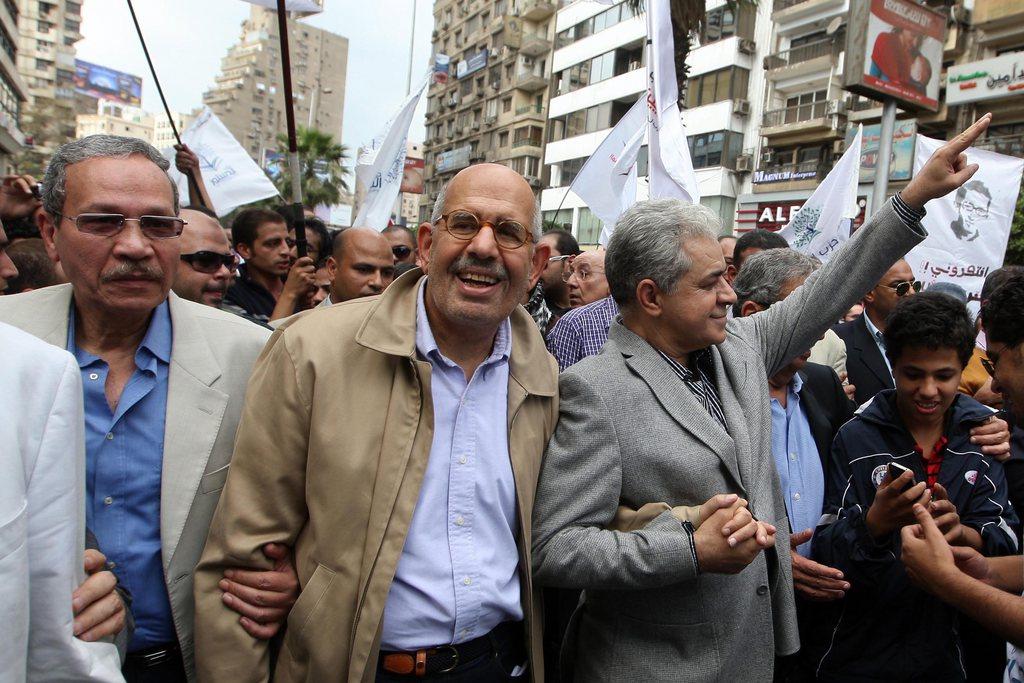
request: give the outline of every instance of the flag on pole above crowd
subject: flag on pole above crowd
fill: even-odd
[[[314,0],[285,0],[285,10],[292,12],[299,12],[307,14],[319,13],[323,11],[323,7]],[[242,0],[244,2],[266,8],[276,10],[278,6],[276,0]]]
[[[647,111],[646,95],[641,95],[637,102],[625,114],[588,159],[569,187],[580,198],[603,223],[601,245],[605,244],[619,215],[636,201],[636,160],[646,129]]]
[[[839,248],[850,237],[852,224],[860,210],[857,197],[863,133],[861,124],[853,140],[842,156],[818,187],[780,232],[794,250],[817,257],[824,263],[834,255]]]
[[[671,197],[695,204],[700,202],[700,193],[678,107],[678,87],[675,64],[675,54],[669,0],[648,0],[648,35],[651,42],[648,58],[649,148],[649,175],[650,195],[652,199]]]
[[[417,104],[427,84],[426,80],[420,87],[410,95],[396,115],[390,120],[372,142],[358,157],[355,173],[358,181],[366,187],[366,194],[362,201],[353,225],[372,228],[381,231],[387,227],[399,192],[403,177],[408,132]]]
[[[927,237],[906,256],[916,278],[929,285],[938,282],[950,282],[960,285],[969,295],[968,306],[974,314],[979,310],[981,288],[987,275],[1002,266],[1024,170],[1024,159],[972,147],[965,151],[968,164],[979,164],[979,170],[959,190],[928,202],[926,215],[921,221],[928,233]],[[914,170],[915,176],[935,151],[946,143],[917,134]]]
[[[240,206],[278,195],[278,191],[264,172],[253,160],[214,113],[207,107],[181,135],[181,141],[199,157],[200,171],[217,216],[223,216]],[[162,150],[172,163],[169,174],[178,187],[184,205],[189,195],[187,178],[173,166],[174,149]]]

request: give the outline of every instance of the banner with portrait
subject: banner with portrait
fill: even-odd
[[[907,256],[916,278],[928,285],[935,282],[950,282],[960,285],[968,292],[971,313],[978,313],[981,288],[987,275],[1002,265],[1024,169],[1024,159],[972,147],[966,151],[968,162],[980,164],[979,170],[962,188],[944,197],[928,202],[926,216],[922,222],[929,234],[925,241],[913,249]],[[914,170],[917,174],[929,158],[945,142],[918,135]]]

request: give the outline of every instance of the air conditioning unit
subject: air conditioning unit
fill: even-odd
[[[834,154],[839,155],[845,152],[846,148],[846,143],[845,139],[838,139],[833,142],[832,150]]]
[[[761,162],[764,164],[771,164],[773,157],[773,152],[769,149],[767,149],[761,152]]]
[[[827,102],[826,113],[828,115],[841,115],[846,113],[846,103],[842,100],[831,100]]]
[[[737,156],[735,164],[735,170],[738,172],[751,172],[753,169],[753,159],[751,155],[747,154]]]
[[[750,55],[754,54],[756,51],[756,45],[755,41],[747,39],[740,39],[738,47],[740,53]]]
[[[491,124],[497,121],[497,115],[489,115],[484,117],[484,123],[487,124]]]
[[[627,71],[633,71],[639,69],[641,66],[641,60],[634,60],[629,63]]]
[[[750,113],[750,104],[749,100],[743,99],[733,100],[733,114],[741,116],[748,116]]]

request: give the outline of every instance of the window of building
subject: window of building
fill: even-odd
[[[507,97],[502,99],[502,113],[509,113],[512,109],[512,101],[513,101],[511,97]]]
[[[568,138],[581,134],[594,132],[614,126],[632,104],[613,100],[549,120],[549,142]]]
[[[556,211],[546,211],[542,213],[542,220],[545,232],[559,229],[571,232],[572,228],[572,209],[563,209]]]
[[[538,147],[542,145],[543,132],[541,128],[537,126],[526,126],[518,128],[514,131],[513,136],[514,146],[534,146]]]
[[[621,22],[633,18],[634,14],[624,2],[559,32],[556,36],[557,47],[562,47],[604,30]]]
[[[21,104],[16,94],[16,90],[10,80],[4,75],[0,73],[0,109],[12,117],[14,121],[20,121],[20,108]]]
[[[705,25],[699,37],[700,46],[735,36],[747,39],[753,39],[756,16],[756,10],[752,5],[737,3],[739,7],[735,9],[727,4],[706,12]]]
[[[791,39],[789,45],[790,49],[813,43],[818,42],[827,38],[827,33],[824,31],[819,31],[796,37]]]
[[[508,145],[509,135],[508,131],[501,131],[498,135],[498,147],[507,147]]]
[[[687,87],[686,103],[688,107],[696,107],[730,99],[741,99],[747,97],[749,70],[733,66],[725,69],[704,74],[690,78]]]
[[[525,156],[512,159],[509,168],[524,176],[535,177],[539,176],[538,170],[540,165],[540,160],[532,156]]]
[[[577,232],[576,238],[580,245],[590,245],[597,244],[600,235],[602,222],[588,207],[579,208]]]
[[[583,167],[589,157],[579,157],[581,158],[570,159],[560,162],[559,167],[559,186],[565,187],[571,185],[574,180]]]
[[[827,90],[822,90],[791,96],[786,99],[785,112],[785,123],[795,123],[825,116],[827,107]]]
[[[699,135],[689,136],[688,140],[694,168],[703,168],[719,166],[734,168],[736,157],[741,153],[743,141],[742,134],[729,131],[717,131]]]
[[[37,28],[38,32],[43,33],[49,33],[54,26],[51,22],[41,20],[37,20]]]
[[[459,91],[461,96],[469,95],[472,91],[473,83],[472,79],[467,79],[460,82],[460,86]]]
[[[724,229],[731,230],[734,224],[736,199],[732,197],[719,195],[715,196],[708,196],[702,197],[700,203],[705,206],[709,207],[717,213]]]

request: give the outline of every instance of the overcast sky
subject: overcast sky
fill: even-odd
[[[397,111],[405,97],[413,0],[325,0],[325,11],[308,22],[349,38],[348,68],[342,141],[349,147],[352,160],[359,145],[370,141],[385,120]],[[242,0],[135,0],[134,5],[170,108],[185,112],[202,105],[202,93],[213,84],[227,49],[239,39],[241,22],[247,17],[251,6]],[[79,58],[143,77],[143,108],[151,113],[161,111],[161,104],[124,0],[86,0],[83,4],[82,40],[76,45]],[[425,74],[430,62],[433,0],[417,0],[416,36],[413,75],[414,82]],[[422,99],[409,135],[412,141],[423,140],[426,99]]]

